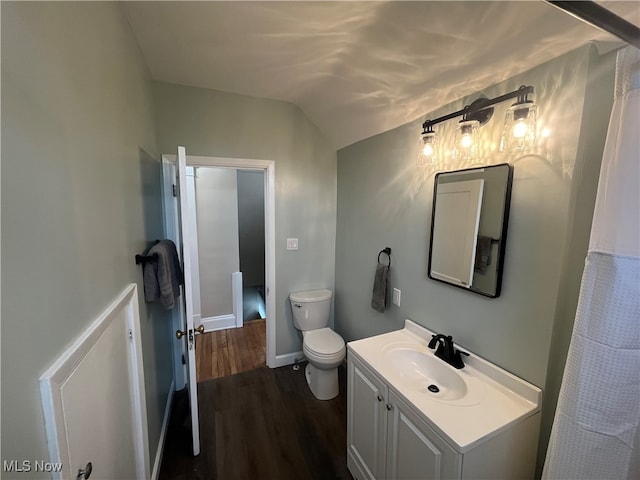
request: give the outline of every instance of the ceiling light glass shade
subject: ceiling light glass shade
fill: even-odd
[[[479,137],[478,128],[481,123],[477,120],[464,120],[459,123],[458,129],[456,130],[454,142],[455,146],[453,152],[453,158],[457,160],[461,160],[475,157],[478,153]]]
[[[418,160],[418,166],[424,166],[431,165],[435,162],[436,158],[435,151],[437,138],[436,133],[432,131],[423,132],[421,136],[420,148],[420,152]]]
[[[504,152],[522,152],[534,149],[537,145],[537,105],[531,102],[513,104],[506,112],[505,122],[500,146],[500,150]]]

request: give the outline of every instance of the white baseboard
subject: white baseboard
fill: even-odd
[[[304,360],[304,355],[302,351],[297,351],[299,352],[294,352],[286,354],[280,355],[276,355],[274,363],[269,365],[270,368],[276,368],[284,366],[291,365],[299,361]]]
[[[164,448],[169,422],[171,412],[172,402],[175,390],[175,382],[172,380],[169,390],[161,431],[152,472],[151,479],[153,480],[157,480],[161,466]]]
[[[229,314],[220,316],[203,318],[200,323],[205,327],[205,332],[209,332],[218,330],[222,330],[232,328],[236,328],[236,316],[233,314]]]

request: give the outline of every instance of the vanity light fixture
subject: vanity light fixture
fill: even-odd
[[[506,111],[505,122],[500,146],[500,150],[506,152],[521,152],[530,150],[536,146],[537,138],[537,105],[531,101],[526,93],[521,96],[518,96],[518,100]]]
[[[478,151],[478,128],[488,122],[494,113],[494,105],[517,97],[517,102],[508,110],[505,125],[514,123],[509,129],[510,134],[508,142],[503,139],[501,150],[510,152],[513,147],[520,151],[536,146],[536,105],[527,97],[534,92],[533,86],[523,86],[519,89],[491,99],[483,97],[477,99],[463,109],[437,118],[433,120],[426,120],[422,125],[422,150],[419,165],[428,165],[433,163],[435,156],[436,134],[433,130],[433,126],[451,119],[462,116],[455,138],[454,158],[464,159],[473,157]],[[511,115],[513,122],[508,121]],[[511,138],[517,139],[515,142]]]
[[[437,138],[435,133],[430,126],[427,130],[422,132],[421,137],[421,150],[418,162],[418,166],[432,165],[436,160],[435,151]]]
[[[481,123],[477,120],[461,120],[455,133],[454,148],[452,154],[454,159],[459,160],[474,158],[477,154],[479,143],[479,138],[478,129]]]

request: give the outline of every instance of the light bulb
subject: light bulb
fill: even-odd
[[[508,109],[505,115],[505,122],[501,142],[500,150],[504,152],[525,152],[535,149],[537,145],[537,140],[536,136],[537,130],[537,105],[530,101],[525,101],[513,105]]]
[[[418,161],[418,166],[424,166],[433,164],[435,160],[435,145],[437,138],[436,133],[431,130],[427,131],[424,131],[421,136],[421,146],[420,155]]]
[[[514,124],[514,126],[512,132],[514,138],[524,138],[527,133],[529,129],[529,128],[526,122],[521,119]]]
[[[466,149],[470,147],[473,143],[473,141],[472,137],[470,133],[463,133],[460,142],[461,147],[465,148]]]
[[[478,120],[464,120],[459,123],[458,128],[455,133],[454,143],[455,147],[452,153],[453,157],[458,160],[470,159],[476,156],[478,152],[479,140],[478,128],[480,124]]]

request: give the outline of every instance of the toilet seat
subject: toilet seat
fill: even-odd
[[[344,358],[346,353],[346,349],[341,349],[340,351],[330,354],[323,354],[315,352],[303,346],[303,352],[308,361],[312,361],[313,363],[325,365],[336,363],[340,364]]]
[[[342,355],[345,348],[345,343],[342,337],[329,328],[323,328],[321,329],[308,331],[304,332],[304,338],[303,345],[304,349],[315,356],[322,358],[330,358]]]

